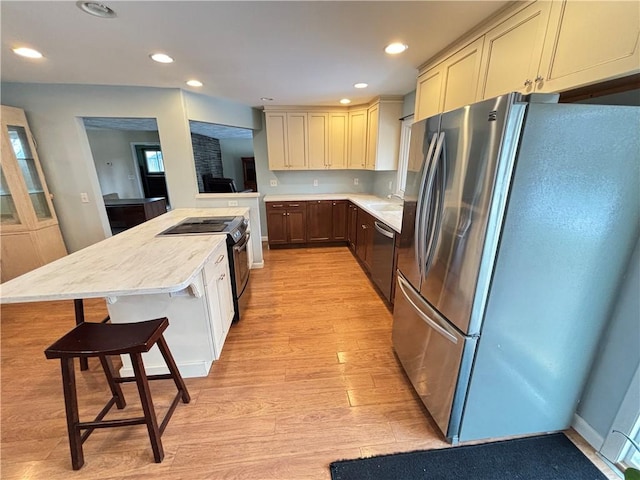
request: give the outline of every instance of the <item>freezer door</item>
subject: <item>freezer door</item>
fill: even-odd
[[[421,264],[426,240],[425,225],[419,221],[426,207],[425,190],[426,179],[432,165],[429,160],[433,156],[439,127],[440,115],[417,122],[412,125],[405,191],[401,234],[398,253],[398,268],[409,282],[418,290],[422,276]]]
[[[397,293],[395,299],[393,328],[392,332],[394,349],[410,380],[427,409],[443,433],[448,437],[457,436],[461,413],[462,402],[468,381],[471,361],[475,347],[476,338],[463,336],[427,304],[402,275],[398,275]]]
[[[494,253],[485,251],[485,243],[494,196],[505,197],[508,183],[499,174],[502,150],[509,147],[503,147],[508,115],[511,110],[512,96],[502,96],[443,114],[439,130],[444,137],[442,148],[437,149],[432,162],[436,167],[431,198],[428,203],[433,212],[429,216],[431,225],[426,227],[426,231],[435,233],[427,237],[428,247],[422,268],[423,274],[420,289],[421,293],[440,313],[465,334],[471,335],[479,333],[480,323],[471,324],[472,308],[476,294],[483,256],[492,257]],[[483,277],[482,291],[487,289],[491,271],[489,266]],[[509,178],[511,172],[503,172],[503,177]],[[500,219],[496,217],[493,221],[499,227]],[[515,156],[514,148],[510,158]]]

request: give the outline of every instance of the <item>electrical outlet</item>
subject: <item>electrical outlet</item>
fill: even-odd
[[[277,180],[275,179],[271,179],[270,182],[270,186],[272,187],[276,187],[277,185]]]
[[[356,185],[360,184],[359,183],[359,179],[358,178],[354,178],[353,180],[353,184]]]
[[[82,204],[83,203],[89,203],[89,201],[88,194],[86,192],[82,192],[80,195]]]
[[[236,200],[229,200],[228,202],[228,206],[230,207],[234,207],[238,206],[238,201]]]
[[[315,179],[313,181],[313,186],[316,187],[318,186],[318,181],[319,180]]]
[[[388,185],[388,189],[391,190],[392,190],[392,186],[393,182],[391,181],[389,181]]]

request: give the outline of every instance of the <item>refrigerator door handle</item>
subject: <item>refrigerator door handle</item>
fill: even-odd
[[[419,192],[416,210],[416,224],[414,228],[414,248],[416,264],[419,268],[421,276],[422,274],[423,256],[422,241],[424,238],[424,224],[422,220],[422,214],[426,184],[426,180],[433,167],[430,163],[435,147],[438,134],[434,133],[432,137],[428,151],[425,160],[425,165],[423,174],[420,182],[421,188]]]
[[[444,142],[439,146],[440,148],[434,157],[434,162],[436,166],[436,171],[434,177],[434,181],[436,188],[434,199],[433,210],[432,233],[430,237],[429,247],[425,262],[424,275],[426,276],[430,269],[434,258],[435,250],[440,234],[442,221],[444,200],[444,192],[446,188],[447,173],[446,168],[446,146]],[[441,136],[444,140],[444,131]]]
[[[439,136],[433,157],[433,164],[427,182],[426,192],[427,190],[426,200],[429,201],[429,206],[425,210],[421,219],[422,224],[427,224],[427,212],[432,212],[433,214],[429,215],[428,226],[428,231],[422,238],[421,245],[422,249],[420,269],[423,277],[427,275],[429,259],[432,255],[432,251],[434,246],[434,240],[438,233],[436,230],[436,218],[437,213],[433,204],[433,189],[439,164],[440,156],[443,149],[445,133],[441,132]]]
[[[443,323],[444,321],[440,319],[438,314],[432,308],[422,301],[418,300],[421,304],[420,306],[411,298],[412,296],[408,291],[411,287],[407,281],[400,275],[398,275],[398,284],[404,296],[414,309],[421,319],[447,340],[454,344],[458,344],[458,336],[457,336],[450,332],[451,328]],[[433,318],[424,313],[424,309],[428,311],[428,313],[432,314]]]

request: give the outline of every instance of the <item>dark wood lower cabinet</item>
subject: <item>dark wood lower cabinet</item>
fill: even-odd
[[[347,239],[348,245],[351,251],[355,253],[357,237],[357,221],[358,207],[351,203],[348,204],[347,219]]]
[[[320,200],[316,201],[307,201],[307,239],[309,243],[320,242],[327,242],[332,240],[333,232],[333,201],[329,200]]]
[[[297,246],[317,244],[340,244],[344,245],[347,241],[347,223],[349,202],[345,200],[315,200],[313,201],[291,202],[266,202],[268,240],[269,246]]]
[[[362,263],[367,273],[370,271],[372,258],[374,225],[373,226],[374,219],[371,215],[362,209],[358,209],[357,216],[356,251],[355,252],[357,257]]]
[[[266,202],[268,240],[269,246],[282,246],[294,244],[304,244],[307,242],[306,231],[306,202]]]
[[[345,200],[338,200],[336,201],[332,201],[332,215],[333,219],[332,224],[333,229],[332,232],[332,241],[347,241],[347,215],[349,202]]]

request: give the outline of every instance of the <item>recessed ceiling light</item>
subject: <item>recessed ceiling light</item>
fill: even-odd
[[[77,1],[76,4],[80,9],[89,14],[95,16],[103,18],[115,18],[116,14],[114,10],[107,6],[103,4],[97,2],[81,1]]]
[[[356,83],[353,85],[354,87],[360,89],[369,87],[368,86],[368,84],[363,82],[359,82],[361,83]]]
[[[344,98],[340,100],[340,103],[343,104],[347,104],[351,103],[351,100],[347,98]]]
[[[389,54],[398,54],[404,52],[408,47],[407,45],[399,42],[395,42],[390,44],[385,47],[385,52]]]
[[[193,79],[187,81],[186,84],[193,87],[202,87],[203,85],[203,83],[197,80]]]
[[[263,101],[273,101],[274,99],[270,97],[261,97],[260,100]]]
[[[175,60],[173,58],[163,53],[155,53],[150,55],[150,58],[155,61],[161,63],[171,63]]]
[[[24,47],[20,47],[18,48],[14,48],[12,51],[18,55],[29,58],[41,58],[44,56],[39,51],[29,48]]]

